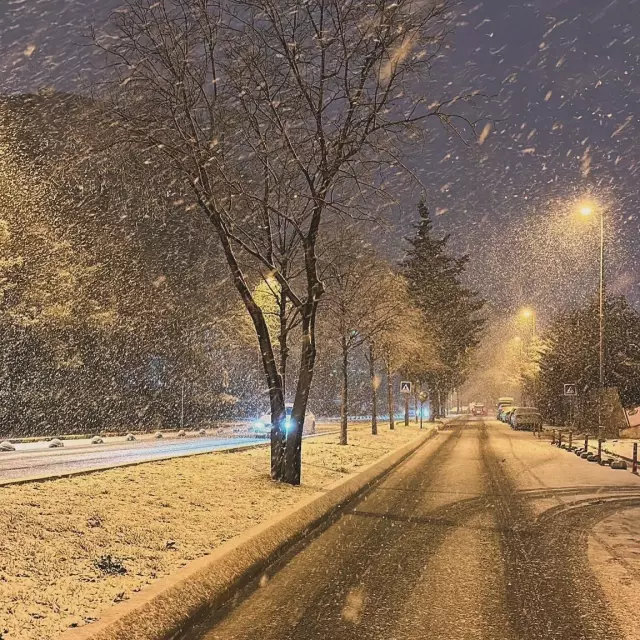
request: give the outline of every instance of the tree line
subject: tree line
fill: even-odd
[[[219,374],[215,404],[220,413],[237,410],[237,396],[253,391],[259,405],[267,398],[272,418],[272,478],[296,484],[300,481],[302,423],[309,402],[323,387],[314,379],[321,351],[338,353],[343,438],[345,442],[350,363],[364,345],[373,382],[382,363],[390,396],[392,375],[400,372],[424,383],[439,414],[443,395],[462,380],[470,351],[479,340],[481,301],[461,284],[465,261],[446,255],[446,238],[433,240],[424,204],[417,238],[400,269],[367,246],[365,226],[381,227],[385,211],[414,178],[402,159],[421,142],[428,122],[438,122],[458,136],[473,135],[475,125],[464,113],[474,94],[432,99],[424,90],[438,90],[427,80],[455,21],[449,2],[361,2],[265,0],[254,1],[130,0],[92,40],[104,61],[90,105],[68,101],[72,112],[90,116],[58,149],[31,154],[31,165],[47,177],[33,226],[51,246],[76,248],[67,270],[52,266],[73,300],[63,309],[44,288],[34,312],[39,322],[17,316],[21,287],[15,288],[6,321],[19,324],[44,345],[34,388],[53,385],[69,410],[77,384],[83,384],[92,402],[110,395],[110,410],[118,414],[123,394],[142,404],[137,414],[144,418],[173,389],[186,368],[194,371],[192,393],[206,413],[212,370]],[[33,125],[14,140],[18,155],[7,161],[29,182],[23,134],[38,146]],[[64,227],[65,240],[58,240],[59,224],[46,228],[46,220],[73,209],[78,223]],[[33,366],[6,374],[13,382],[30,384]],[[285,399],[293,399],[292,429],[285,423]],[[14,392],[7,397],[7,420],[15,419]],[[84,415],[95,422],[102,413],[96,405]],[[21,270],[18,262],[2,268],[14,275]],[[49,420],[50,408],[42,405],[37,416]],[[85,137],[98,127],[102,138],[90,141]],[[86,379],[89,365],[102,374]],[[120,278],[113,280],[115,264],[122,266]],[[265,385],[255,375],[258,362]],[[104,237],[119,228],[118,239]],[[50,347],[62,335],[58,352]],[[27,360],[37,349],[27,348]]]
[[[596,299],[582,306],[564,312],[556,317],[541,337],[535,355],[536,364],[522,380],[530,395],[535,396],[543,414],[552,424],[584,426],[595,433],[598,426],[598,403],[612,404],[606,396],[600,401],[599,380],[599,304]],[[605,375],[604,386],[614,393],[623,408],[629,409],[640,405],[640,313],[622,296],[608,296],[605,305]],[[615,428],[625,427],[620,415],[612,419],[610,406],[603,418],[607,422],[615,419]],[[563,396],[565,384],[575,384],[577,392],[576,398]]]
[[[252,417],[263,411],[266,398],[254,343],[254,330],[229,284],[215,250],[195,218],[185,218],[170,192],[127,156],[90,154],[90,164],[83,155],[96,146],[86,125],[97,113],[91,103],[75,96],[54,94],[13,97],[0,105],[5,146],[1,176],[3,184],[0,220],[3,366],[1,426],[3,436],[104,432],[178,425],[180,405],[185,404],[185,426],[202,426],[214,419]],[[451,264],[461,276],[464,260],[448,256],[445,238],[435,236],[425,202],[419,202],[416,235],[407,239],[405,260],[389,260],[351,222],[323,233],[319,255],[321,277],[328,290],[320,306],[318,333],[320,360],[310,402],[317,414],[342,416],[342,441],[346,443],[348,414],[372,415],[372,430],[376,433],[378,412],[395,421],[398,376],[407,377],[428,393],[433,418],[441,414],[440,398],[451,389],[453,377],[439,378],[444,370],[441,356],[452,300],[466,301],[470,294],[452,274]],[[277,349],[285,390],[287,377],[296,377],[299,320],[275,278],[253,277],[252,292],[263,313]],[[466,374],[464,353],[477,341],[477,332],[471,342],[460,336],[458,380]],[[438,289],[448,302],[439,318],[432,292]],[[39,144],[30,138],[37,122]]]

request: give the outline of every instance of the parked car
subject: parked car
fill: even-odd
[[[252,431],[260,433],[270,433],[271,429],[271,414],[267,413],[259,417],[257,421],[252,424]],[[305,415],[303,430],[303,435],[315,434],[316,420],[315,415],[308,411]],[[287,426],[290,424],[293,407],[293,403],[285,403],[286,417],[286,422]]]
[[[511,426],[512,426],[511,421],[511,417],[513,413],[516,409],[517,407],[510,406],[512,407],[507,407],[503,412],[503,417],[502,421]]]
[[[511,425],[516,430],[520,430],[535,431],[542,428],[542,417],[537,408],[531,407],[519,407],[514,409],[511,415]]]
[[[510,397],[500,397],[498,400],[498,404],[497,419],[503,421],[504,421],[504,414],[506,410],[513,406],[514,398]]]

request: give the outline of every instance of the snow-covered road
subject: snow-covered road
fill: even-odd
[[[344,511],[341,517],[281,564],[276,563],[228,605],[177,637],[181,640],[363,640],[416,640],[428,638],[519,640],[627,640],[636,639],[628,612],[613,606],[600,587],[600,576],[589,569],[586,542],[594,526],[611,514],[640,506],[640,479],[630,473],[587,462],[525,432],[517,432],[496,421],[466,418],[453,422]],[[639,608],[632,569],[617,579],[630,585],[630,607]],[[610,554],[605,561],[610,565],[618,561]],[[637,551],[637,543],[630,539],[631,551]]]
[[[124,437],[106,438],[104,444],[92,445],[89,440],[69,440],[64,442],[64,448],[48,449],[48,442],[25,443],[16,445],[16,452],[0,452],[0,484],[21,479],[60,475],[71,472],[101,468],[178,456],[191,455],[218,450],[250,446],[268,442],[263,438],[233,437],[212,437],[208,436],[182,438],[165,436],[161,440],[149,437],[131,442],[125,441]]]
[[[268,438],[237,435],[243,425],[238,422],[234,428],[219,430],[215,436],[210,434],[202,436],[195,432],[187,432],[184,437],[178,437],[176,432],[165,432],[160,440],[152,434],[137,434],[134,442],[126,441],[125,436],[105,437],[103,444],[92,444],[90,439],[64,439],[62,448],[49,448],[49,440],[14,444],[16,450],[11,452],[0,452],[0,485],[30,479],[38,479],[82,471],[87,471],[168,458],[192,455],[224,450],[242,448],[268,443]],[[326,421],[319,422],[315,428],[318,435],[335,431],[338,427],[337,423]]]

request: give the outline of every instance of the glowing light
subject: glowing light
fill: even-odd
[[[597,207],[596,203],[591,200],[582,200],[577,204],[577,209],[580,215],[587,217],[592,215],[596,211]]]
[[[530,318],[535,314],[534,310],[528,307],[526,307],[522,309],[521,313],[524,318]]]

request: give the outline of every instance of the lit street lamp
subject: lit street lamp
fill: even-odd
[[[536,314],[534,310],[530,307],[524,307],[521,312],[523,318],[531,323],[531,337],[535,339],[536,333]]]
[[[600,438],[602,394],[604,389],[605,379],[605,291],[604,264],[605,259],[604,248],[605,239],[604,228],[604,208],[601,206],[596,206],[592,201],[585,201],[579,204],[579,211],[582,216],[589,217],[597,210],[599,214],[600,230],[600,262],[599,285],[599,388],[598,411],[598,422],[599,432],[598,436]]]
[[[524,357],[526,353],[528,363],[532,357],[532,343],[534,342],[536,335],[536,314],[534,309],[528,306],[521,309],[520,315],[530,327],[530,334],[526,338],[526,350],[524,349],[521,340],[521,357]],[[532,391],[534,403],[536,399],[536,385],[535,374],[532,378]],[[525,388],[523,379],[521,394],[524,402],[524,390]]]

